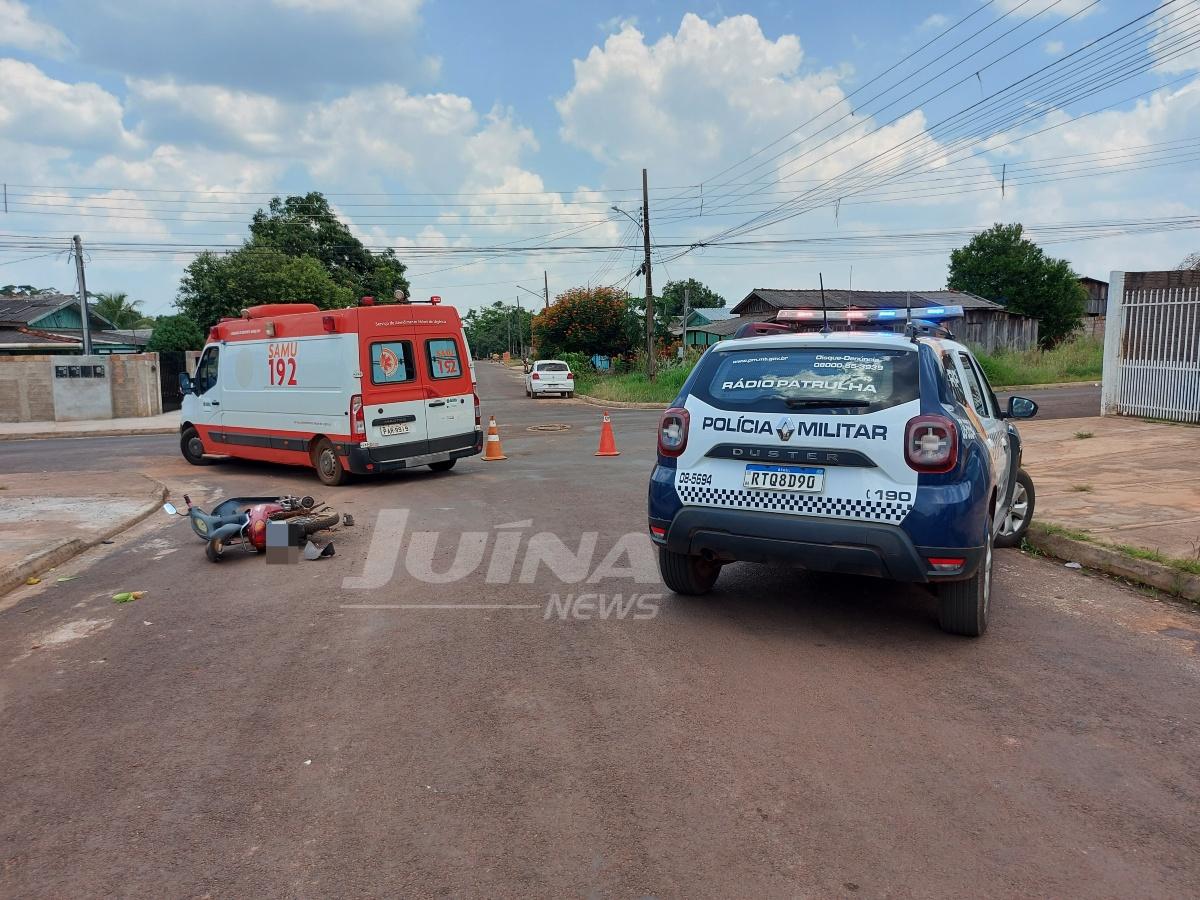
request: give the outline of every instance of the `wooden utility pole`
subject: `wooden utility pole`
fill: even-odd
[[[73,239],[79,295],[79,299],[82,322],[81,334],[82,338],[82,355],[92,355],[92,343],[90,333],[90,319],[87,298],[84,264],[81,239],[79,235],[74,235]]]
[[[548,309],[549,304],[548,283],[548,275],[545,269],[544,272],[544,308]]]
[[[645,290],[646,320],[646,341],[647,347],[646,374],[649,379],[654,379],[655,373],[654,306],[651,261],[650,216],[649,209],[647,169],[643,168],[642,173],[643,199],[643,223]]]

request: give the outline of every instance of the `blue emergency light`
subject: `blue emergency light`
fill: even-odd
[[[821,321],[826,318],[830,321],[847,322],[871,322],[885,320],[921,319],[931,321],[964,317],[964,311],[961,305],[918,307],[910,309],[898,308],[874,309],[784,309],[777,311],[775,319],[779,323]]]

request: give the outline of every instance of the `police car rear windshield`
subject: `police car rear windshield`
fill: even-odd
[[[918,354],[913,348],[863,348],[800,347],[796,348],[711,353],[705,361],[707,371],[698,372],[694,390],[701,398],[719,407],[762,411],[795,410],[867,413],[909,402],[919,396]]]

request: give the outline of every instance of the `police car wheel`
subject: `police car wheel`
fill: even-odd
[[[975,637],[982,635],[987,629],[989,616],[993,545],[990,531],[985,547],[984,558],[976,572],[971,578],[964,581],[942,583],[938,585],[939,609],[939,622],[942,629],[949,633]]]
[[[720,573],[720,565],[697,556],[672,552],[664,548],[659,548],[659,565],[661,577],[668,588],[676,594],[694,596],[706,594],[712,589]]]
[[[320,482],[328,486],[338,486],[346,480],[346,473],[338,458],[333,444],[327,439],[322,438],[316,445],[312,454],[313,464]]]
[[[1022,469],[1018,473],[1009,510],[1002,523],[1000,532],[995,539],[996,547],[1014,547],[1020,545],[1031,523],[1035,504],[1035,494],[1033,482],[1027,472]]]
[[[189,427],[181,434],[181,452],[185,459],[192,465],[206,465],[209,461],[204,458],[204,449],[202,441],[195,427]]]

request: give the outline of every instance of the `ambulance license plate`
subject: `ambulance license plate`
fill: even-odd
[[[744,475],[743,487],[751,489],[817,493],[823,490],[825,470],[820,468],[774,465],[747,464]]]
[[[382,436],[391,436],[409,434],[410,425],[406,423],[382,425],[379,429]]]

